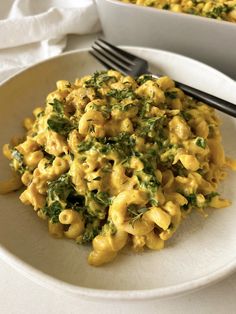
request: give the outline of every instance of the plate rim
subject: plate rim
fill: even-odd
[[[39,285],[52,291],[55,290],[62,294],[68,294],[79,295],[82,297],[89,297],[102,300],[132,301],[139,300],[146,300],[166,298],[187,294],[205,288],[222,280],[232,274],[236,271],[236,264],[234,259],[214,272],[196,279],[186,282],[168,287],[159,288],[142,290],[111,290],[90,288],[74,285],[49,275],[25,262],[1,245],[0,246],[0,258],[7,264],[27,278]]]
[[[234,259],[230,261],[218,269],[208,274],[192,280],[178,284],[174,284],[167,287],[156,288],[141,290],[110,290],[90,288],[74,285],[49,275],[24,261],[15,255],[2,245],[0,243],[0,258],[9,265],[29,279],[38,284],[51,290],[54,289],[61,293],[71,293],[85,297],[90,297],[103,300],[107,299],[114,300],[136,300],[153,299],[176,296],[192,292],[213,284],[227,277],[236,271],[236,260]],[[126,49],[147,51],[164,53],[169,55],[173,55],[183,59],[189,60],[204,68],[216,73],[236,87],[236,81],[220,71],[202,62],[186,56],[168,51],[159,49],[136,46],[122,46],[121,47]],[[66,56],[82,53],[89,53],[90,48],[82,48],[69,51],[53,57],[45,59],[18,71],[0,83],[0,88],[6,85],[7,83],[31,69],[51,61],[52,60],[62,58]]]

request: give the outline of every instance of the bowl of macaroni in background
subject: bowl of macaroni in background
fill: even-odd
[[[105,38],[115,44],[143,46],[167,50],[185,55],[206,63],[218,69],[228,75],[236,79],[236,68],[235,64],[236,52],[236,23],[218,20],[189,14],[177,13],[166,10],[162,10],[150,7],[139,6],[135,4],[126,3],[116,0],[96,0]]]
[[[101,267],[92,267],[86,262],[91,246],[79,246],[67,239],[55,239],[49,236],[45,221],[39,220],[32,207],[23,205],[19,200],[20,191],[0,196],[0,256],[11,265],[36,282],[49,288],[88,297],[108,299],[144,299],[171,296],[201,288],[223,278],[236,270],[236,239],[235,235],[236,203],[235,191],[236,183],[236,173],[230,173],[227,179],[221,184],[220,191],[222,195],[232,201],[232,205],[227,208],[207,211],[209,215],[207,219],[198,213],[193,213],[186,218],[173,238],[167,242],[166,248],[160,252],[146,250],[142,253],[134,253],[128,249],[124,249],[115,261]],[[89,54],[87,50],[79,50],[50,59],[33,66],[9,79],[0,86],[0,124],[1,128],[0,137],[0,145],[7,143],[12,136],[23,134],[22,122],[25,117],[30,115],[34,108],[44,104],[45,99],[49,92],[55,89],[56,80],[65,79],[73,82],[77,78],[94,72],[103,68]],[[164,51],[151,49],[125,47],[131,52],[147,59],[150,63],[152,71],[168,75],[174,79],[201,89],[232,102],[236,103],[236,83],[227,76],[208,66],[183,56]],[[227,155],[235,158],[236,152],[234,137],[236,130],[236,120],[224,114],[219,114],[222,124],[223,145]],[[1,181],[10,177],[10,173],[7,161],[1,155],[0,160]]]

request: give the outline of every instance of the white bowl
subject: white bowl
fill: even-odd
[[[160,252],[146,251],[141,254],[135,254],[126,250],[122,251],[116,260],[112,263],[99,268],[90,267],[87,263],[87,257],[90,247],[78,246],[72,241],[64,239],[60,240],[54,239],[49,236],[45,222],[39,219],[31,207],[22,205],[18,199],[19,193],[13,193],[0,197],[0,256],[10,264],[33,280],[50,288],[83,296],[112,299],[143,299],[175,295],[203,287],[220,279],[233,272],[236,268],[236,233],[235,229],[236,213],[235,207],[236,201],[235,191],[236,183],[236,175],[231,173],[222,186],[223,195],[233,200],[233,205],[226,209],[210,211],[209,218],[205,219],[198,214],[193,214],[184,221],[175,236],[167,243],[167,247]],[[84,50],[65,54],[38,64],[18,74],[7,81],[0,86],[0,145],[8,142],[12,135],[22,133],[21,122],[24,117],[29,116],[33,108],[44,103],[45,96],[55,88],[55,81],[59,79],[68,79],[72,81],[77,77],[93,72],[103,68]],[[164,51],[140,48],[127,48],[128,50],[141,56],[150,61],[153,71],[158,70],[173,76],[176,80],[188,83],[236,103],[236,83],[221,73],[203,64],[185,57]],[[224,146],[229,155],[236,157],[235,137],[236,127],[236,120],[221,113]],[[1,180],[9,176],[8,163],[1,155],[0,160],[0,166]]]
[[[236,24],[193,15],[176,13],[165,10],[161,10],[149,7],[145,7],[124,3],[117,0],[96,0],[102,26],[106,39],[116,44],[142,46],[168,50],[174,52],[180,53],[206,63],[218,69],[236,79],[236,69],[235,65],[236,53]]]

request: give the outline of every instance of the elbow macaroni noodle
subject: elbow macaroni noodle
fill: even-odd
[[[169,10],[176,13],[184,13],[206,17],[214,19],[228,21],[236,24],[236,0],[232,0],[228,1],[224,0],[119,0],[126,3],[130,3],[142,6],[153,7],[159,9]]]
[[[212,108],[185,95],[169,77],[154,78],[149,75],[143,75],[136,80],[113,70],[108,70],[78,79],[72,84],[67,81],[58,81],[56,90],[48,95],[45,108],[39,107],[34,110],[34,119],[26,118],[23,123],[26,129],[25,139],[16,139],[3,147],[3,153],[10,161],[11,166],[16,174],[13,179],[0,184],[0,193],[5,193],[18,189],[22,184],[26,187],[19,198],[24,204],[33,206],[39,217],[48,220],[49,233],[57,238],[66,237],[74,240],[79,244],[92,243],[93,249],[88,258],[90,264],[96,266],[112,261],[120,250],[130,242],[134,251],[141,251],[146,247],[153,250],[160,250],[178,228],[183,217],[190,213],[192,209],[202,211],[207,207],[221,208],[230,205],[229,201],[222,199],[216,191],[218,185],[225,177],[227,167],[236,170],[236,162],[226,157],[222,148],[219,121]]]

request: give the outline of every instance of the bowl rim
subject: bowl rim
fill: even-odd
[[[236,259],[232,260],[213,272],[190,281],[172,285],[168,287],[164,287],[144,290],[108,290],[83,287],[68,283],[64,281],[51,276],[25,262],[11,252],[6,248],[0,244],[0,258],[29,279],[38,284],[51,290],[55,290],[61,293],[67,293],[92,298],[104,300],[136,300],[153,299],[176,296],[192,292],[215,283],[230,275],[236,271]],[[197,60],[185,56],[177,53],[170,52],[165,50],[134,46],[126,46],[119,46],[128,49],[139,49],[152,52],[157,51],[170,55],[174,55],[183,59],[190,60],[202,67],[216,73],[236,86],[236,82],[228,76],[214,68]],[[59,55],[38,62],[12,75],[0,83],[0,88],[12,80],[31,69],[56,59],[64,58],[64,57],[76,54],[89,52],[91,48],[82,48],[63,53]]]
[[[202,24],[204,20],[206,22],[205,23],[218,25],[219,26],[223,24],[224,26],[229,28],[236,27],[236,23],[235,23],[228,21],[223,20],[219,20],[198,15],[189,14],[182,12],[175,12],[168,10],[161,9],[150,7],[138,5],[132,3],[128,3],[122,2],[119,0],[96,0],[97,3],[102,2],[108,2],[112,5],[123,7],[128,7],[131,9],[139,11],[143,11],[147,10],[147,12],[158,15],[160,14],[170,16],[174,16],[178,18],[185,19],[195,19],[195,21],[199,20]]]
[[[146,300],[166,298],[182,295],[196,291],[214,284],[222,280],[236,271],[236,266],[235,259],[231,261],[225,266],[211,273],[191,281],[168,287],[143,290],[114,290],[96,289],[77,286],[55,278],[37,269],[20,259],[3,247],[0,247],[0,258],[10,266],[30,280],[43,287],[47,288],[52,291],[56,291],[62,294],[71,294],[83,297],[104,300],[130,301],[141,300]]]

